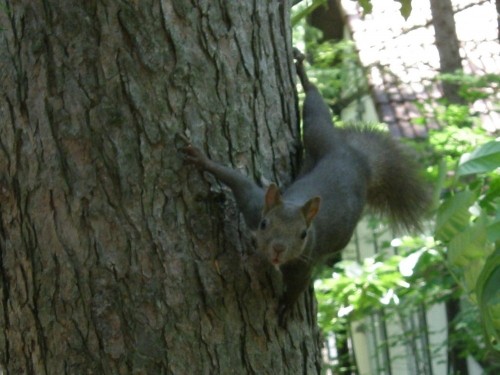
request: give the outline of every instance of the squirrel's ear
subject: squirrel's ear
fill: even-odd
[[[321,198],[317,196],[312,198],[304,204],[304,205],[301,209],[302,212],[305,218],[308,227],[310,225],[312,221],[319,211],[320,208]]]
[[[276,184],[272,183],[271,183],[268,188],[265,195],[264,209],[264,213],[268,211],[272,208],[282,203],[281,196],[280,192]]]

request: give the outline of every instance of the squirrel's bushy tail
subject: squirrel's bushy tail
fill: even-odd
[[[430,193],[421,175],[421,168],[417,163],[414,156],[398,142],[385,133],[370,126],[362,126],[344,129],[347,143],[365,156],[370,168],[370,181],[367,193],[367,205],[376,212],[388,216],[395,229],[421,229],[420,225],[423,216],[429,208],[430,202]]]

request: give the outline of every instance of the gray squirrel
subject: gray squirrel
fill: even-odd
[[[304,55],[295,50],[296,70],[306,95],[303,107],[303,140],[305,156],[299,175],[292,184],[281,193],[276,185],[272,184],[265,190],[249,178],[234,170],[212,161],[197,148],[188,143],[182,150],[186,161],[212,174],[230,188],[247,225],[255,234],[257,248],[283,275],[285,290],[279,305],[280,323],[284,321],[300,295],[310,283],[313,267],[338,254],[348,243],[366,205],[377,212],[387,215],[394,226],[409,229],[419,227],[420,219],[428,207],[429,197],[414,159],[409,156],[399,143],[386,134],[368,127],[338,128],[333,126],[330,111],[317,89],[308,79],[303,65]]]

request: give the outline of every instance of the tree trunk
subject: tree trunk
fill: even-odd
[[[323,35],[322,36],[321,42],[330,41],[337,42],[343,39],[344,35],[344,22],[340,5],[337,0],[328,0],[326,4],[317,8],[310,14],[309,23],[314,27],[322,31]]]
[[[295,170],[298,132],[288,5],[277,0],[261,2],[233,1],[191,3],[181,0],[113,2],[48,0],[43,2],[6,0],[0,15],[0,183],[0,373],[13,374],[311,374],[319,372],[319,343],[313,298],[309,292],[301,299],[287,330],[277,327],[276,306],[282,287],[280,275],[251,248],[248,231],[237,212],[231,194],[216,181],[183,164],[175,148],[175,133],[186,133],[212,157],[252,175],[261,182],[287,183]]]
[[[430,0],[433,23],[435,31],[436,44],[440,58],[440,73],[451,73],[462,69],[461,58],[459,51],[459,43],[456,31],[453,8],[451,0]],[[459,373],[464,375],[468,374],[467,362],[462,353],[463,351],[461,347],[449,345],[448,350],[448,369],[453,372]],[[448,323],[448,336],[453,329],[453,322],[460,309],[460,302],[455,299],[451,299],[445,303]],[[459,85],[443,82],[443,89],[444,97],[451,103],[463,103],[463,99],[459,95]]]
[[[435,40],[440,59],[440,73],[453,73],[458,70],[462,70],[461,58],[459,50],[460,47],[456,31],[453,8],[451,0],[430,0],[432,19],[435,32]],[[462,103],[463,99],[459,96],[458,92],[459,86],[455,84],[444,82],[443,87],[444,97],[452,103]]]
[[[500,43],[500,0],[496,0],[496,5],[497,15],[497,30],[498,40]]]

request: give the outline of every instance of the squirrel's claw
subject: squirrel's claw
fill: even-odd
[[[190,139],[186,136],[184,134],[176,133],[174,139],[174,144],[177,151],[181,153],[184,161],[190,163],[196,163],[196,157],[194,148],[191,143]]]
[[[186,145],[177,147],[178,150],[182,155],[184,161],[189,164],[193,164],[197,167],[203,169],[207,167],[208,159],[199,148],[193,146],[188,138],[184,136],[179,134],[179,138]]]

